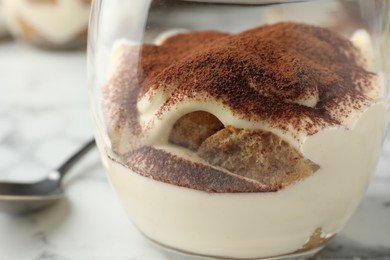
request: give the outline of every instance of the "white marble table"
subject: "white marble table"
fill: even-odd
[[[37,50],[19,43],[5,41],[0,44],[0,180],[12,180],[25,181],[39,179],[50,169],[56,166],[92,135],[92,127],[87,96],[86,69],[85,52],[50,52]],[[169,259],[169,257],[160,253],[139,235],[121,208],[107,182],[96,150],[74,168],[66,180],[67,199],[43,211],[23,216],[11,216],[0,212],[0,260],[56,260],[103,259],[124,260]],[[386,141],[382,157],[365,199],[345,230],[315,259],[390,259],[390,135]]]

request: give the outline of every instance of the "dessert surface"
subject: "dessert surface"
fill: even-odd
[[[302,146],[306,139],[324,129],[335,127],[351,128],[360,114],[381,98],[381,85],[376,74],[369,71],[370,58],[351,41],[329,30],[309,25],[294,23],[278,23],[259,27],[237,34],[230,34],[212,31],[173,34],[156,45],[140,45],[119,43],[114,51],[110,80],[103,90],[104,109],[113,151],[118,155],[120,162],[141,175],[172,184],[212,192],[262,192],[277,191],[314,174],[322,165],[303,157]],[[157,166],[159,158],[169,163],[169,167]]]

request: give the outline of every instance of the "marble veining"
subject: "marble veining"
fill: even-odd
[[[52,168],[57,166],[78,147],[92,136],[92,121],[89,111],[86,76],[86,56],[84,52],[49,52],[35,49],[19,43],[6,41],[0,43],[0,94],[0,134],[0,180],[29,181],[39,179]],[[150,245],[137,231],[131,223],[117,201],[113,192],[110,188],[99,160],[99,154],[95,150],[71,171],[65,182],[67,198],[50,208],[32,214],[21,216],[10,216],[0,212],[0,260],[98,260],[102,259],[125,260],[167,260],[173,258]],[[340,235],[335,238],[322,252],[313,259],[351,259],[355,260],[366,259],[379,260],[390,259],[390,134],[387,135],[381,159],[365,198],[354,216]]]

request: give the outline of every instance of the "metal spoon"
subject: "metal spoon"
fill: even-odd
[[[95,146],[95,140],[93,139],[88,142],[60,166],[55,170],[51,171],[45,178],[37,182],[31,183],[22,183],[0,182],[0,211],[19,214],[35,210],[48,206],[61,199],[64,198],[64,192],[61,185],[64,176],[76,163]]]

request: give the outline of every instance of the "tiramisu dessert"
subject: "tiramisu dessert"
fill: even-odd
[[[277,256],[318,249],[343,226],[358,205],[378,158],[387,120],[388,107],[384,99],[384,87],[380,74],[376,73],[370,37],[364,30],[355,32],[350,40],[327,29],[304,24],[287,22],[261,26],[235,35],[216,31],[167,33],[154,44],[141,45],[121,40],[114,47],[108,82],[102,89],[103,108],[108,135],[98,135],[98,141],[112,183],[137,227],[150,239],[167,247],[192,254],[241,259]],[[102,146],[107,136],[111,145],[106,151]]]
[[[69,48],[82,46],[86,45],[87,37],[88,22],[90,10],[91,0],[2,0],[3,4],[5,19],[12,34],[17,37],[29,43],[39,46],[54,48]]]

